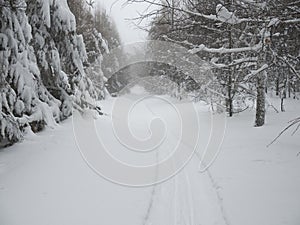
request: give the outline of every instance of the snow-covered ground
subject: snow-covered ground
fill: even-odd
[[[30,133],[24,141],[12,147],[0,150],[0,225],[130,225],[259,225],[300,225],[300,156],[296,156],[300,150],[300,131],[293,136],[288,132],[269,148],[266,147],[286,125],[288,121],[299,116],[300,108],[299,100],[287,100],[286,107],[287,112],[278,114],[269,109],[266,126],[259,128],[253,128],[253,111],[248,111],[229,119],[221,153],[209,170],[203,173],[198,172],[199,158],[195,155],[184,170],[166,182],[149,187],[137,188],[122,186],[109,182],[98,175],[87,165],[77,147],[71,118],[53,129],[49,129],[36,135]],[[167,131],[166,138],[170,138],[165,146],[176,143],[176,130],[179,125],[175,117],[169,115],[170,106],[158,100],[149,100],[136,108],[129,119],[132,126],[132,132],[143,138],[148,137],[147,121],[158,114],[163,116],[167,124],[172,126]],[[96,128],[113,150],[112,154],[125,158],[120,149],[124,148],[119,142],[113,139],[111,131],[111,117],[105,116],[96,121]],[[201,104],[197,107],[201,124],[205,127],[208,122],[202,114],[206,110]],[[109,114],[113,103],[113,98],[102,103],[104,111]],[[168,152],[162,151],[159,156],[164,158]],[[186,103],[173,101],[174,106]],[[154,156],[143,160],[157,160]],[[140,94],[138,89],[132,95]],[[206,137],[208,133],[202,133],[202,137]],[[133,156],[127,160],[135,160]]]

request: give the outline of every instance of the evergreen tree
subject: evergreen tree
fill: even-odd
[[[86,108],[97,108],[93,103],[95,99],[103,98],[104,83],[101,87],[96,88],[92,81],[87,76],[87,66],[91,67],[83,36],[77,34],[75,17],[70,10],[66,0],[14,0],[8,1],[0,0],[1,15],[0,26],[0,61],[1,65],[0,76],[0,113],[0,145],[7,145],[21,140],[27,127],[31,127],[34,132],[40,131],[46,126],[52,126],[71,115],[72,107],[82,112]],[[95,52],[94,63],[102,58],[101,51]],[[95,31],[95,38],[103,43],[101,35]],[[101,62],[97,68],[101,75]],[[102,44],[103,49],[108,47]]]
[[[28,18],[26,14],[26,3],[22,0],[12,0],[10,1],[1,1],[0,12],[1,10],[0,33],[1,44],[0,51],[0,63],[1,67],[0,74],[1,83],[0,88],[1,95],[0,102],[0,141],[1,145],[6,145],[11,144],[22,139],[23,133],[26,127],[31,126],[34,131],[40,131],[45,125],[52,126],[60,119],[60,109],[59,111],[60,102],[53,97],[43,85],[40,72],[37,63],[34,50],[30,43],[32,39],[31,28],[28,22]]]

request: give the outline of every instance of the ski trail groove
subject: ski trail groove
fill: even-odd
[[[194,222],[194,210],[195,212],[194,205],[192,199],[193,199],[192,194],[193,196],[192,192],[191,183],[187,173],[186,174],[186,169],[184,169],[184,173],[186,181],[187,187],[188,202],[189,208],[190,214],[189,212],[190,218],[190,224],[192,225],[196,224]]]
[[[175,213],[174,217],[175,219],[175,225],[177,225],[179,219],[183,219],[185,225],[195,225],[194,216],[194,209],[191,185],[191,183],[187,174],[186,167],[181,171],[182,173],[177,174],[174,178],[174,185],[175,205],[174,209]],[[218,189],[218,185],[217,185],[211,172],[207,168],[206,175],[208,176],[211,186],[215,193],[217,200],[216,204],[219,206],[221,215],[226,225],[231,225],[228,218],[223,202],[222,196]],[[144,225],[147,225],[152,210],[154,206],[154,199],[156,185],[153,190],[151,199],[145,219]],[[148,106],[145,102],[144,104],[153,115],[157,116],[153,110]],[[190,148],[194,148],[188,144],[190,143],[181,142],[186,146]],[[201,158],[196,150],[195,154],[201,162]],[[184,179],[178,180],[180,175],[184,176]],[[189,215],[187,220],[185,217],[185,211]],[[176,138],[172,130],[171,133],[175,139]],[[187,201],[187,206],[184,205],[185,201]],[[183,190],[180,190],[180,186],[182,187]],[[184,210],[183,206],[187,207]],[[179,215],[182,217],[178,218],[178,216]],[[185,197],[183,196],[187,196],[187,200]],[[182,223],[178,225],[183,225]]]
[[[157,184],[154,184],[153,187],[151,194],[149,203],[146,214],[144,218],[144,220],[143,225],[148,225],[149,223],[150,216],[154,205],[154,198],[156,194],[156,190]],[[158,167],[156,167],[156,182],[158,178]],[[159,159],[158,156],[158,151],[156,154],[156,158],[157,164]]]
[[[149,221],[150,217],[154,204],[154,197],[156,193],[156,185],[155,185],[152,190],[149,204],[147,210],[146,214],[144,218],[143,225],[149,225]]]
[[[223,199],[223,198],[219,190],[218,191],[218,186],[212,174],[209,169],[208,167],[205,173],[208,177],[212,188],[214,191],[217,198],[217,199],[221,214],[225,224],[227,225],[231,225],[230,221],[229,220],[224,206]],[[199,160],[200,163],[201,161],[201,157],[200,157],[198,152],[195,152],[195,154]]]
[[[231,223],[230,223],[227,215],[225,209],[223,201],[223,197],[221,195],[220,191],[218,189],[219,187],[215,181],[214,177],[213,177],[211,172],[210,172],[208,168],[207,170],[207,174],[211,183],[211,185],[214,190],[218,200],[219,205],[222,215],[223,218],[226,225],[231,225]]]

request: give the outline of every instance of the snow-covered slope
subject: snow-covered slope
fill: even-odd
[[[43,224],[60,225],[80,225],[84,224],[95,225],[103,224],[108,225],[118,225],[122,224],[141,225],[160,224],[197,225],[201,224],[208,225],[251,225],[255,224],[268,225],[294,225],[299,224],[300,220],[299,210],[300,206],[300,158],[296,155],[300,151],[299,132],[292,137],[288,134],[284,136],[270,148],[265,147],[286,124],[289,120],[297,116],[300,108],[298,101],[292,101],[287,104],[287,113],[277,114],[270,111],[268,117],[268,124],[262,128],[253,128],[253,112],[250,111],[228,120],[228,125],[222,150],[217,160],[207,172],[203,173],[198,173],[199,159],[196,154],[186,168],[175,177],[162,184],[143,188],[133,188],[116,185],[105,180],[92,171],[83,159],[76,145],[73,131],[72,120],[68,120],[54,129],[49,129],[37,135],[28,135],[25,141],[0,152],[0,224],[7,225],[39,225]],[[147,101],[132,111],[132,131],[142,138],[148,135],[144,125],[155,114],[165,112],[166,122],[174,122],[171,128],[176,128],[178,124],[168,105],[156,100]],[[96,128],[110,139],[105,139],[116,153],[123,148],[110,134],[111,126],[111,118],[107,116],[96,120]],[[113,103],[112,99],[102,102],[104,112],[109,114]],[[170,144],[177,137],[170,128],[167,133],[171,139]],[[206,126],[207,122],[200,116],[200,124]],[[200,115],[205,107],[198,105]],[[175,105],[186,103],[174,102]]]

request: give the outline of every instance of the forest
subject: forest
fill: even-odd
[[[106,98],[105,73],[108,68],[107,63],[102,67],[103,55],[120,46],[121,42],[115,23],[101,6],[92,1],[86,2],[82,0],[54,1],[56,0],[25,1],[1,0],[1,121],[0,141],[2,146],[9,145],[22,139],[24,132],[28,128],[36,132],[70,117],[73,109],[81,111],[87,108],[95,108],[92,102]],[[287,97],[297,99],[300,90],[299,59],[300,34],[299,27],[299,3],[295,1],[279,1],[275,0],[263,1],[212,1],[208,2],[199,0],[178,1],[174,0],[164,1],[151,1],[129,0],[128,3],[136,3],[143,2],[156,7],[135,19],[137,24],[150,17],[151,21],[145,28],[149,34],[149,40],[157,40],[171,42],[185,47],[209,64],[218,84],[216,101],[226,107],[229,117],[245,110],[249,107],[248,101],[255,101],[256,115],[255,126],[263,126],[265,122],[265,108],[270,107],[279,112],[285,112],[284,102]],[[281,103],[279,107],[275,107],[268,99],[267,92],[274,92]],[[185,73],[173,80],[181,88],[186,89],[184,79]],[[110,59],[109,66],[113,67],[119,62]],[[169,71],[167,77],[175,72]],[[161,65],[157,65],[157,70],[161,69]],[[153,73],[149,76],[154,76],[158,73]]]
[[[37,0],[0,0],[0,225],[123,225],[300,225],[300,0]]]

